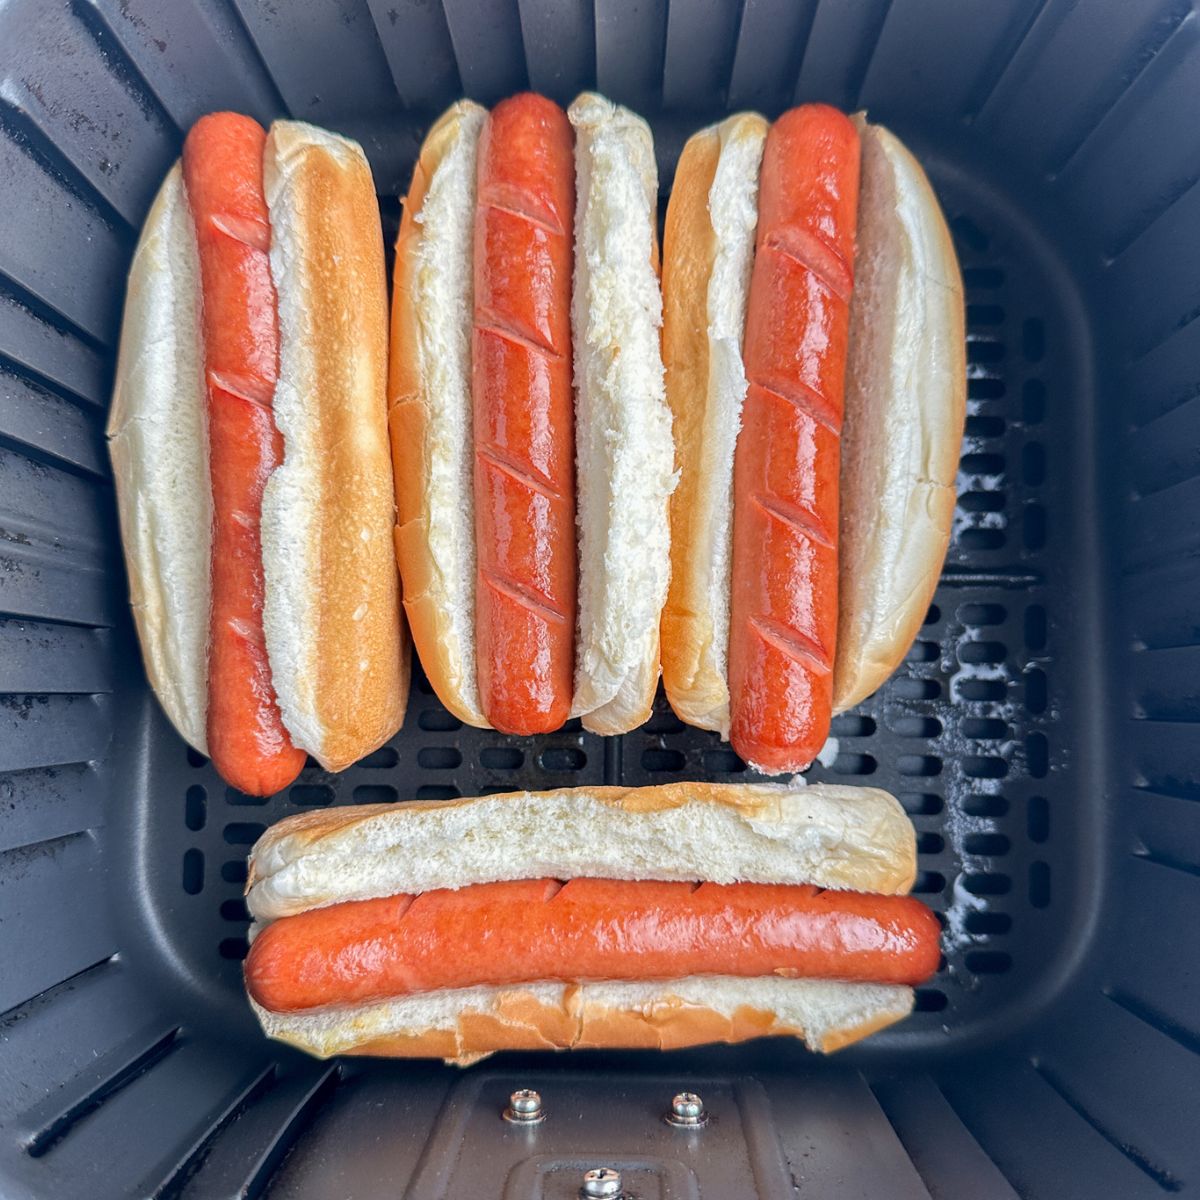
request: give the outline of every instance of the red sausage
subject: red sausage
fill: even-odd
[[[262,493],[268,477],[282,459],[282,439],[273,420],[272,407],[278,372],[278,334],[276,296],[268,259],[270,227],[263,187],[264,131],[254,120],[229,112],[202,117],[189,132],[183,151],[184,178],[199,244],[213,514],[207,734],[210,754],[221,776],[243,792],[267,796],[292,783],[305,762],[305,753],[293,746],[281,720],[266,654],[262,624],[263,582],[260,526]]]
[[[733,556],[729,666],[732,746],[744,759],[773,772],[804,769],[816,756],[829,733],[837,621],[837,551],[840,444],[859,175],[859,136],[848,117],[824,105],[808,105],[787,112],[768,131],[761,173],[756,254],[748,302],[744,354],[748,388],[735,455]]]
[[[535,94],[523,94],[499,103],[489,116],[480,141],[474,259],[473,397],[475,452],[474,488],[477,559],[476,637],[479,686],[483,711],[491,725],[505,733],[525,735],[556,730],[568,717],[572,701],[576,588],[573,410],[570,320],[574,187],[573,138],[567,117],[555,103]]]
[[[246,984],[255,1001],[275,1012],[360,1003],[434,990],[548,980],[670,979],[699,974],[800,977],[919,984],[935,972],[939,957],[939,926],[933,913],[914,898],[821,890],[810,886],[653,882],[577,879],[563,885],[553,880],[502,882],[335,905],[278,920],[254,941],[246,963]]]

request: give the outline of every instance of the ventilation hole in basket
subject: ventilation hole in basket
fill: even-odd
[[[186,752],[186,758],[189,766],[195,768],[201,768],[209,764],[209,759],[198,751],[188,745]]]
[[[480,753],[480,762],[482,767],[491,770],[514,770],[520,768],[524,761],[524,752],[518,747],[484,747]]]
[[[944,839],[938,834],[926,831],[919,834],[917,838],[917,854],[934,855],[941,853],[944,848]]]
[[[1028,711],[1033,714],[1040,714],[1045,712],[1047,704],[1047,681],[1045,673],[1041,670],[1036,668],[1031,668],[1025,675],[1025,705]]]
[[[840,753],[834,762],[833,769],[837,774],[852,776],[870,776],[876,772],[878,765],[877,761],[871,754],[847,753]]]
[[[910,792],[901,792],[898,796],[899,801],[907,814],[912,815],[935,815],[941,812],[944,806],[942,796],[932,793]]]
[[[1027,770],[1033,778],[1044,778],[1049,770],[1048,753],[1048,743],[1045,735],[1038,733],[1031,733],[1026,739]]]
[[[890,726],[893,732],[902,737],[917,738],[933,738],[939,736],[942,731],[942,724],[937,718],[917,716],[901,716],[892,721]]]
[[[972,267],[962,270],[964,285],[967,289],[994,289],[1003,286],[1005,279],[1005,274],[1001,269],[992,267]]]
[[[479,796],[487,796],[499,794],[507,794],[519,791],[522,789],[512,785],[500,784],[483,787],[479,789]]]
[[[418,725],[420,729],[429,732],[454,732],[461,728],[463,723],[451,713],[441,708],[423,710],[418,717]]]
[[[334,790],[330,785],[310,784],[292,786],[289,792],[289,800],[296,805],[315,807],[333,804],[334,796]]]
[[[973,626],[986,626],[1002,624],[1007,618],[1007,610],[1003,605],[988,603],[969,603],[961,605],[957,611],[958,618],[964,625]]]
[[[939,606],[935,604],[931,604],[927,610],[926,614],[923,621],[923,626],[932,626],[939,623],[942,615]]]
[[[968,363],[985,365],[998,363],[1004,360],[1008,351],[1005,342],[988,338],[979,338],[969,335],[967,343]]]
[[[917,640],[910,648],[905,657],[905,661],[916,663],[932,662],[937,660],[939,656],[939,645],[935,642]]]
[[[966,308],[966,322],[968,326],[989,326],[1003,324],[1005,319],[1005,311],[1000,305],[970,304]]]
[[[446,800],[458,798],[462,794],[458,788],[450,785],[436,784],[438,785],[423,785],[418,787],[416,793],[416,800]]]
[[[1022,481],[1026,486],[1037,487],[1044,483],[1046,472],[1046,460],[1044,447],[1036,442],[1028,442],[1022,447],[1021,458],[1021,471]]]
[[[199,785],[193,785],[187,789],[185,796],[185,824],[188,830],[195,832],[203,829],[206,823],[207,809],[207,794],[205,788]]]
[[[578,733],[583,732],[582,719],[578,717],[570,719],[563,724],[558,732],[561,734]]]
[[[232,787],[225,787],[225,801],[228,805],[241,807],[246,806],[262,806],[268,803],[271,797],[251,795],[240,791]]]
[[[1022,391],[1022,418],[1026,423],[1031,425],[1040,423],[1045,418],[1046,404],[1046,391],[1044,383],[1040,380],[1030,379],[1023,384]]]
[[[1047,616],[1045,608],[1040,605],[1031,605],[1025,610],[1024,625],[1024,637],[1026,647],[1032,651],[1040,651],[1045,648],[1047,637]]]
[[[1046,510],[1039,504],[1030,504],[1025,507],[1022,517],[1022,539],[1025,548],[1030,551],[1038,551],[1044,547],[1046,540]]]
[[[914,1012],[939,1012],[944,1010],[949,1003],[946,994],[939,989],[916,989],[915,995]]]
[[[968,679],[954,680],[953,689],[957,700],[976,702],[994,702],[1004,700],[1008,684],[1003,680]]]
[[[1022,327],[1022,352],[1027,361],[1034,363],[1040,362],[1045,356],[1045,329],[1043,321],[1037,318],[1031,318],[1024,321]]]
[[[962,875],[962,882],[965,889],[977,896],[992,896],[1009,894],[1011,887],[1011,880],[1007,874],[991,873],[971,873]]]
[[[931,895],[937,895],[942,893],[946,886],[946,879],[944,875],[935,871],[919,871],[916,876],[911,890],[914,894]]]
[[[390,746],[385,746],[371,753],[359,761],[358,766],[371,769],[383,769],[395,767],[399,760],[398,752]]]
[[[241,859],[224,862],[221,868],[221,878],[228,883],[239,884],[246,883],[248,876],[248,865],[246,861]]]
[[[999,779],[1007,776],[1009,769],[1005,760],[997,756],[981,755],[969,755],[962,759],[962,771],[968,778],[985,779]]]
[[[185,892],[190,895],[197,895],[204,887],[204,857],[203,852],[195,848],[190,848],[184,853],[182,861],[182,885]]]
[[[649,719],[644,726],[644,732],[658,735],[678,733],[684,731],[684,724],[668,706],[653,711]]]
[[[1007,933],[1011,929],[1012,919],[1009,914],[990,911],[972,911],[967,914],[964,921],[964,926],[967,932],[976,935],[1001,935]]]
[[[938,680],[900,677],[892,680],[890,687],[890,693],[898,699],[915,701],[937,699],[941,693],[941,686]]]
[[[1010,970],[1012,963],[1011,956],[1005,952],[976,950],[968,952],[963,960],[967,970],[974,974],[1002,974]]]
[[[223,833],[224,841],[231,845],[252,845],[265,831],[267,826],[261,823],[241,822],[236,822],[225,825]]]
[[[974,400],[985,400],[1002,398],[1006,393],[1006,385],[1003,379],[990,376],[977,376],[968,379],[968,398]]]
[[[900,775],[912,777],[934,777],[941,774],[943,764],[940,757],[932,755],[901,755],[896,760],[896,767]]]
[[[1006,854],[1011,848],[1010,839],[1001,833],[973,833],[966,836],[963,844],[964,852],[971,855],[994,857]]]
[[[960,508],[964,511],[970,513],[977,513],[998,512],[1004,509],[1006,502],[1005,492],[991,491],[971,491],[960,494],[957,501]]]
[[[997,817],[1005,815],[1008,811],[1009,805],[1007,799],[1001,795],[979,794],[971,794],[963,797],[961,805],[964,813],[969,816],[980,817]]]
[[[993,453],[970,453],[961,458],[961,470],[965,475],[998,476],[1004,473],[1005,467],[1005,460],[1003,454]]]
[[[996,641],[968,641],[959,645],[957,652],[959,662],[964,665],[994,665],[1003,663],[1007,656],[1007,649],[1004,643]]]
[[[703,767],[706,772],[717,774],[735,774],[744,772],[747,768],[746,763],[731,749],[717,748],[703,752]]]
[[[219,944],[218,951],[221,957],[228,960],[244,960],[248,954],[249,946],[247,939],[243,937],[223,939]]]
[[[1049,836],[1049,806],[1046,798],[1039,795],[1029,797],[1027,808],[1027,828],[1029,839],[1038,844],[1046,842]]]
[[[453,747],[426,747],[419,751],[417,757],[417,765],[424,769],[449,770],[456,769],[461,765],[463,757],[461,752]]]
[[[251,919],[244,900],[237,898],[222,901],[220,908],[220,915],[224,920],[232,922],[247,922]]]
[[[949,223],[955,240],[962,245],[975,252],[985,251],[989,245],[989,239],[976,223],[967,216],[960,215]]]
[[[577,747],[557,746],[542,751],[537,760],[538,764],[543,770],[551,772],[575,772],[581,770],[587,763],[587,754]],[[659,769],[679,769],[673,766]],[[678,754],[672,750],[671,754]],[[683,756],[677,755],[682,760]]]
[[[361,785],[353,789],[352,797],[355,804],[395,803],[398,799],[399,795],[397,788],[387,785]]]
[[[843,713],[833,718],[830,730],[831,735],[838,737],[868,737],[874,734],[876,730],[876,722],[871,717],[852,713]]]
[[[968,438],[977,439],[992,439],[1002,437],[1005,429],[1005,423],[1003,418],[996,416],[974,415],[967,418],[965,424],[965,434]]]
[[[1032,906],[1039,909],[1047,908],[1051,898],[1049,865],[1043,861],[1035,861],[1029,867],[1029,899]]]
[[[1000,529],[979,529],[969,528],[961,531],[958,536],[958,543],[963,549],[973,552],[984,552],[993,551],[1003,548],[1007,540],[1006,533]]]
[[[641,758],[642,768],[648,772],[670,772],[682,770],[686,762],[685,756],[681,751],[659,748],[648,748],[643,751]]]
[[[1008,736],[1008,726],[1005,721],[995,718],[966,717],[962,720],[960,728],[964,737],[973,740],[998,740]]]

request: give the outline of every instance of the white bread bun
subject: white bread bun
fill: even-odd
[[[434,125],[423,143],[405,204],[396,248],[391,334],[390,421],[397,508],[395,548],[401,574],[404,606],[424,670],[444,706],[465,723],[486,728],[476,677],[475,630],[476,563],[474,533],[471,335],[473,305],[473,259],[477,150],[487,110],[465,99],[453,105]]]
[[[839,619],[833,703],[835,713],[849,709],[876,690],[902,660],[920,628],[935,589],[949,541],[965,415],[966,373],[962,278],[949,232],[935,195],[919,163],[892,133],[858,116],[862,155],[855,280],[852,302],[840,480]]]
[[[197,240],[179,162],[166,176],[146,220],[131,265],[108,433],[130,589],[130,600],[148,678],[168,718],[186,741],[206,754],[207,668],[211,582],[212,496],[209,475],[207,406],[200,310],[200,279]]]
[[[343,769],[389,740],[403,722],[409,682],[409,651],[402,620],[392,538],[393,500],[386,403],[387,299],[382,235],[371,171],[359,144],[301,122],[279,121],[271,125],[264,151],[264,186],[271,222],[271,267],[278,296],[280,351],[273,415],[284,441],[283,459],[266,484],[262,504],[265,642],[283,722],[293,742],[332,772]]]
[[[498,794],[481,798],[337,808],[294,815],[266,830],[251,852],[247,888],[248,909],[260,923],[340,902],[505,880],[595,877],[600,878],[803,884],[884,894],[907,893],[916,872],[915,833],[896,798],[879,789],[820,785],[674,783],[653,788],[596,787]]]
[[[669,701],[682,721],[729,736],[730,715],[727,673],[731,584],[734,452],[747,386],[741,352],[757,221],[758,176],[768,124],[760,115],[744,112],[690,137],[680,157],[667,211],[663,252],[664,350],[667,396],[673,415],[679,485],[671,500],[671,583],[662,619],[663,682]]]
[[[665,981],[541,982],[504,988],[481,987],[425,993],[368,1005],[303,1013],[273,1013],[250,1001],[266,1034],[322,1058],[343,1054],[401,1057],[440,1057],[463,1067],[500,1050],[582,1049],[612,1047],[668,1050],[715,1042],[735,1043],[762,1036],[802,1036],[811,1050],[831,1052],[901,1019],[913,1009],[913,989],[900,985],[798,979],[704,976]]]
[[[567,113],[576,133],[575,265],[572,304],[575,379],[579,556],[577,658],[573,712],[589,731],[610,735],[626,732],[647,720],[659,676],[659,623],[670,577],[668,500],[675,483],[671,420],[665,397],[660,339],[661,312],[656,227],[657,175],[650,129],[641,118],[597,95],[585,92],[574,101]]]

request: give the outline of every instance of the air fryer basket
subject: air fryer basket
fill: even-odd
[[[1136,1197],[1200,1190],[1200,908],[1200,234],[1200,20],[1184,0],[606,0],[0,0],[0,1065],[0,1194],[6,1197],[570,1197],[587,1166],[616,1165],[639,1197]],[[309,766],[288,792],[264,802],[234,792],[171,731],[148,692],[129,618],[102,432],[129,256],[154,190],[194,118],[217,107],[312,120],[359,138],[373,163],[390,243],[415,150],[433,114],[463,92],[485,103],[530,86],[563,101],[592,85],[652,118],[665,198],[683,139],[721,112],[822,99],[893,125],[925,161],[951,220],[968,290],[969,409],[952,550],[919,641],[881,692],[835,722],[835,741],[809,778],[878,784],[899,795],[919,831],[920,895],[945,917],[945,963],[904,1025],[824,1062],[780,1042],[664,1055],[505,1056],[464,1072],[428,1064],[312,1061],[262,1039],[242,997],[244,854],[266,824],[311,806],[585,783],[750,778],[728,746],[677,721],[661,699],[648,726],[616,741],[578,730],[523,740],[460,726],[418,675],[404,730],[391,744],[338,777]],[[714,1121],[699,1133],[669,1129],[660,1115],[683,1084],[702,1092]],[[505,1126],[498,1114],[516,1086],[539,1088],[551,1118],[533,1131]]]

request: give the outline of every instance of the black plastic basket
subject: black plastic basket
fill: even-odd
[[[0,1062],[0,1194],[6,1197],[570,1197],[587,1166],[614,1165],[639,1197],[1121,1198],[1200,1190],[1200,59],[1200,16],[1182,0],[602,0],[69,0],[0,0]],[[390,745],[338,777],[309,766],[289,791],[265,802],[233,792],[170,729],[148,693],[129,621],[103,434],[126,271],[141,219],[190,122],[212,108],[309,119],[359,138],[374,166],[390,242],[418,141],[434,113],[463,92],[485,103],[530,86],[563,101],[592,85],[652,118],[665,194],[684,138],[725,111],[822,99],[890,124],[926,162],[952,223],[968,291],[969,408],[953,546],[931,611],[907,662],[877,695],[835,722],[836,749],[811,777],[879,785],[899,795],[919,831],[919,894],[946,918],[945,963],[906,1023],[827,1062],[780,1042],[682,1053],[503,1057],[465,1072],[424,1064],[311,1061],[263,1040],[242,997],[244,853],[268,823],[309,806],[580,783],[749,778],[742,762],[713,736],[683,727],[660,700],[650,724],[618,741],[567,730],[528,740],[460,727],[418,677],[404,730]],[[714,1120],[702,1131],[671,1130],[660,1117],[683,1084],[702,1092]],[[526,1131],[499,1120],[515,1086],[538,1087],[551,1119]]]

